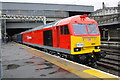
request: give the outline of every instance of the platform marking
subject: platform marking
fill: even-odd
[[[31,50],[35,50],[37,49],[32,49],[31,47]]]
[[[106,76],[104,73],[91,69],[89,69],[87,70],[82,71],[85,72],[89,74],[93,75],[100,78],[107,78],[105,77],[110,78],[116,78],[112,76],[106,74]]]
[[[65,65],[61,63],[54,60],[48,58],[44,56],[43,56],[36,52],[33,52],[30,50],[27,51],[34,53],[33,54],[38,56],[54,64],[55,65],[56,65],[66,70],[67,70],[72,73],[80,77],[81,78],[90,78],[91,76],[91,75],[87,75],[86,77],[85,73],[79,71],[75,69]],[[94,79],[95,77],[92,76]],[[91,78],[91,80],[92,80],[92,79]]]
[[[22,44],[15,43],[20,46]]]
[[[112,78],[119,78],[119,77],[81,64],[79,64],[72,61],[70,61],[65,59],[63,59],[72,63],[74,63],[81,66],[86,67],[86,68],[89,68],[92,70],[99,72],[99,76],[101,73],[107,76],[103,78],[109,78],[108,76],[112,76]],[[41,52],[42,52],[36,49],[34,49],[24,45],[21,45],[21,46],[24,46],[31,49],[31,50],[35,50]],[[89,69],[85,70],[82,72],[87,71]],[[50,55],[51,55],[44,52],[45,54]],[[41,58],[44,57],[41,55]],[[95,76],[94,74],[90,74],[92,75]],[[56,57],[59,58],[58,56],[55,56]],[[53,57],[54,55],[52,55]],[[43,58],[44,60],[45,58]],[[62,60],[63,58],[61,58]],[[96,76],[97,78],[98,76]],[[39,55],[40,55],[38,52]],[[88,72],[85,72],[88,73]],[[58,65],[59,66],[59,65]],[[100,77],[100,76],[99,77]],[[111,78],[111,77],[110,78]]]
[[[83,65],[65,59],[64,60],[77,64],[77,65],[80,65],[87,68],[91,68],[91,69],[84,70],[83,72],[81,72],[77,70],[68,66],[67,66],[56,61],[52,60],[44,56],[43,56],[36,52],[33,52],[35,50],[40,52],[42,52],[36,49],[34,49],[24,45],[19,45],[22,46],[22,47],[25,46],[24,48],[27,48],[27,49],[29,52],[32,52],[34,54],[44,59],[48,60],[50,62],[62,68],[67,70],[70,71],[71,73],[73,73],[79,76],[79,77],[82,77],[82,78],[90,78],[90,75],[92,75],[100,78],[111,78],[111,79],[105,79],[105,80],[111,80],[113,78],[116,80],[117,77],[117,80],[120,80],[119,77],[99,70],[101,70],[93,69],[93,68]],[[87,75],[87,77],[85,76],[85,73],[90,74],[90,75]],[[103,76],[102,77],[100,76],[102,74],[102,75],[105,75]],[[46,53],[47,55],[51,55]],[[54,56],[53,54],[52,56]],[[30,50],[30,49],[32,49]],[[33,50],[31,51],[31,50]],[[44,52],[45,53],[45,52]],[[57,56],[56,56],[57,57]],[[59,57],[58,58],[59,58]],[[62,58],[61,59],[62,59]],[[97,70],[97,71],[96,70]],[[99,79],[98,79],[99,80]]]
[[[96,77],[88,74],[88,75],[85,74],[87,73],[85,73],[81,71],[81,72],[75,69],[65,65],[61,63],[54,60],[48,58],[44,56],[39,54],[38,52],[34,52],[35,49],[29,48],[30,47],[26,48],[25,46],[25,49],[29,52],[42,58],[54,64],[55,65],[56,65],[66,70],[67,70],[72,73],[80,77],[81,78],[86,78],[86,79],[91,77],[92,78],[96,78]],[[22,44],[21,46],[23,46]],[[89,79],[91,80],[93,79]],[[98,80],[100,80],[99,78]]]

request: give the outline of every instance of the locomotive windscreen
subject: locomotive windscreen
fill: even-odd
[[[98,33],[98,29],[96,25],[97,24],[88,24],[87,23],[88,27],[89,34],[98,34],[99,32]]]
[[[88,34],[86,29],[86,25],[84,24],[73,24],[74,30],[74,34],[77,35],[81,35]]]
[[[75,24],[71,24],[73,25],[74,33],[76,35],[81,35],[94,34],[99,34],[98,29],[96,25],[97,24],[81,24],[73,23]],[[87,31],[87,29],[88,29],[88,30]]]

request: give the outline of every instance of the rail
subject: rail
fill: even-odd
[[[107,41],[102,41],[101,44],[102,47],[110,48],[114,48],[115,49],[116,48],[117,50],[120,46],[120,42]]]
[[[104,48],[100,49],[106,52],[106,54],[105,58],[100,59],[102,60],[97,61],[97,66],[98,64],[97,69],[104,70],[102,71],[108,72],[115,75],[120,76],[119,71],[120,73],[119,62],[120,62],[119,57],[120,57],[119,50],[116,50],[112,48],[108,48],[108,50],[105,46]]]

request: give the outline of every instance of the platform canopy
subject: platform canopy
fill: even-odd
[[[56,10],[60,11],[58,10],[63,11],[78,11],[81,12],[79,11],[84,12],[93,12],[94,11],[94,7],[93,6],[81,5],[67,4],[55,4],[41,3],[22,3],[18,2],[20,3],[16,2],[0,2],[1,5],[2,3],[2,7],[0,7],[0,9],[5,10]]]

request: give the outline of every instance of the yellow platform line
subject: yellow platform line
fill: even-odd
[[[110,75],[105,74],[99,71],[97,71],[93,69],[89,69],[85,70],[82,72],[79,71],[75,69],[65,65],[61,63],[54,60],[48,58],[44,56],[39,54],[41,52],[34,52],[38,49],[28,48],[25,46],[24,48],[31,53],[40,57],[58,66],[66,70],[67,70],[72,73],[80,77],[81,78],[90,79],[88,80],[93,80],[94,77],[95,80],[102,80],[100,78],[104,79],[105,80],[120,80],[120,79],[117,79],[117,78]],[[22,47],[25,45],[18,45]],[[85,75],[85,73],[86,73],[86,74]],[[99,78],[97,78],[97,77],[98,77]],[[96,79],[95,79],[95,78],[96,78]]]
[[[85,79],[92,77],[90,76],[92,75],[87,75],[87,76],[82,72],[79,71],[75,69],[65,65],[61,63],[54,60],[48,58],[39,54],[39,53],[31,51],[32,50],[26,50],[34,54],[35,55],[36,55],[54,64],[72,73],[80,77],[81,78],[87,78]],[[95,77],[92,76],[94,79]],[[93,80],[92,78],[91,80]],[[98,80],[99,80],[99,79],[98,78]]]
[[[117,78],[110,75],[108,75],[99,71],[93,69],[89,69],[87,70],[82,71],[85,72],[89,74],[93,75],[100,78],[107,78],[105,77],[110,78]]]
[[[54,60],[48,58],[44,56],[39,54],[41,52],[37,53],[39,52],[34,52],[36,49],[24,47],[27,51],[35,55],[39,56],[39,57],[44,59],[62,68],[80,77],[80,78],[84,78],[87,79],[92,77],[93,78],[97,78],[91,75],[84,75],[87,73],[81,72],[75,69],[65,65],[61,63]],[[25,45],[18,45],[22,47]],[[94,79],[89,79],[92,80]],[[101,79],[96,79],[99,80]]]

